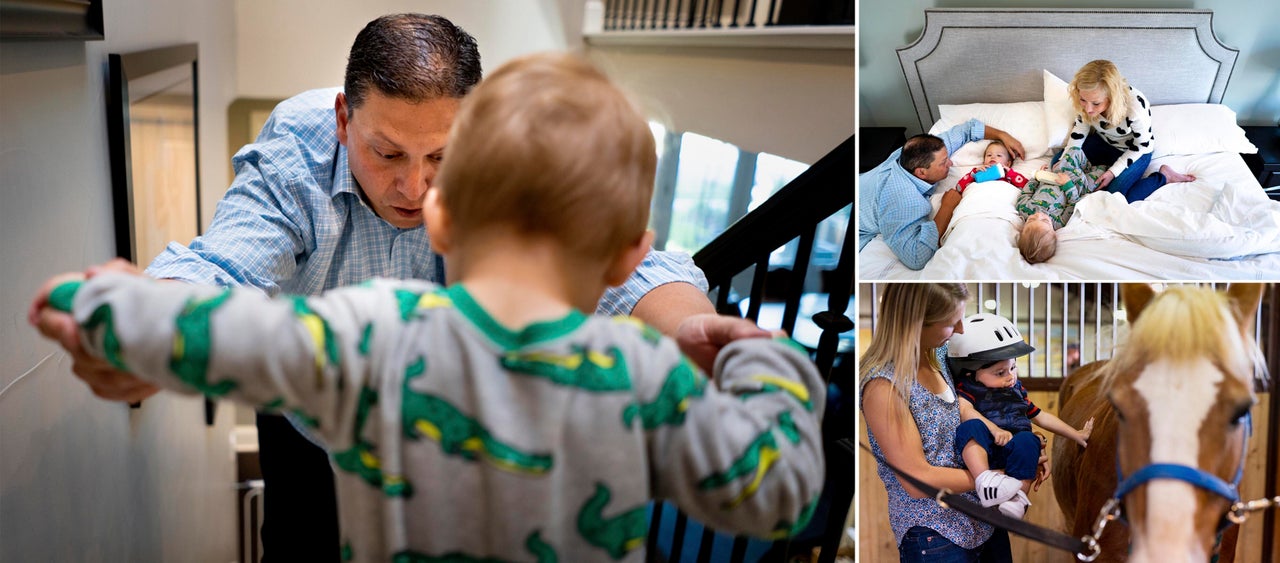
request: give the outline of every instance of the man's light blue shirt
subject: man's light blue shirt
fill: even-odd
[[[311,295],[377,277],[427,280],[444,284],[442,261],[431,251],[425,227],[402,229],[390,225],[362,200],[348,166],[347,149],[337,141],[334,102],[340,88],[307,91],[277,105],[255,142],[244,147],[232,158],[236,178],[217,207],[211,227],[187,246],[171,242],[146,270],[149,276],[225,286],[253,286],[271,295],[282,293]],[[621,287],[608,289],[597,311],[603,314],[629,314],[641,297],[657,286],[676,281],[688,282],[706,292],[707,280],[687,254],[651,251],[633,276]]]
[[[937,250],[939,235],[936,225],[931,218],[932,208],[929,197],[933,195],[934,185],[919,179],[899,164],[902,149],[898,148],[882,164],[859,176],[859,251],[879,234],[904,265],[913,270],[922,269]],[[940,135],[949,155],[968,142],[983,139],[986,126],[975,118],[948,130]]]

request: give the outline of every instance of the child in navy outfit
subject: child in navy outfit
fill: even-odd
[[[1032,431],[1032,421],[1040,427],[1073,440],[1085,447],[1093,425],[1092,418],[1078,431],[1054,415],[1042,411],[1029,400],[1027,392],[1018,380],[1015,359],[1034,351],[1022,338],[1013,323],[997,315],[982,313],[964,319],[964,333],[953,335],[949,345],[949,360],[961,403],[961,423],[957,429],[955,446],[975,480],[978,495],[984,506],[999,506],[1001,513],[1020,519],[1031,502],[1026,495],[1036,474],[1042,442]]]

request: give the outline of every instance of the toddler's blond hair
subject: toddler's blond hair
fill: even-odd
[[[1029,231],[1028,227],[1034,223],[1027,221],[1023,226],[1018,236],[1017,246],[1021,254],[1028,263],[1033,264],[1044,262],[1053,257],[1056,253],[1057,241],[1056,232],[1051,225],[1044,228]]]
[[[455,120],[438,181],[442,205],[452,218],[458,240],[489,226],[502,226],[522,235],[551,236],[574,254],[590,258],[608,258],[645,234],[657,160],[654,139],[647,122],[628,97],[610,81],[604,73],[585,60],[572,54],[542,53],[515,58],[489,75],[464,99]]]

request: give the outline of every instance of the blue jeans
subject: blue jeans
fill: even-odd
[[[1142,177],[1151,160],[1151,152],[1140,157],[1110,182],[1106,188],[1109,192],[1123,194],[1129,203],[1144,200],[1167,182],[1166,178],[1157,171],[1146,177]],[[1122,156],[1123,152],[1112,146],[1095,133],[1091,132],[1083,143],[1082,148],[1088,161],[1095,165],[1109,166]]]
[[[978,563],[981,547],[970,549],[965,549],[955,544],[932,529],[916,526],[909,529],[905,534],[899,546],[900,562],[906,563]]]
[[[1040,440],[1034,433],[1025,431],[1015,432],[1009,442],[1002,446],[996,445],[992,434],[981,420],[972,419],[958,425],[956,433],[955,449],[957,456],[962,456],[964,447],[972,440],[988,453],[988,464],[991,469],[1004,469],[1008,476],[1021,480],[1034,479],[1038,465],[1041,448]]]
[[[973,549],[965,549],[956,545],[934,530],[916,525],[908,530],[899,545],[900,563],[1012,563],[1011,550],[1007,531],[997,528],[991,538],[981,546]]]

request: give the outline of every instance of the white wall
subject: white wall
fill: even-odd
[[[1080,0],[1065,3],[1056,0],[865,0],[860,4],[859,71],[859,113],[862,126],[906,126],[909,134],[919,132],[918,122],[895,50],[913,42],[919,37],[924,23],[924,9],[934,7],[1063,7],[1084,8],[1103,7],[1209,9],[1214,11],[1213,24],[1215,34],[1224,44],[1241,51],[1222,103],[1235,110],[1241,124],[1276,124],[1280,116],[1280,33],[1276,33],[1276,23],[1280,21],[1280,2],[1258,2],[1251,0],[1133,0],[1118,5],[1112,0]]]
[[[231,409],[221,407],[217,427],[205,427],[201,400],[189,398],[154,397],[132,413],[125,405],[97,400],[70,372],[69,361],[25,323],[26,306],[40,282],[52,274],[103,262],[114,255],[104,89],[106,55],[194,41],[199,44],[202,186],[226,185],[226,166],[210,165],[225,158],[225,110],[234,92],[234,17],[231,3],[200,0],[113,0],[105,3],[106,41],[0,42],[0,251],[0,386],[9,386],[0,397],[0,561],[175,561],[224,562],[236,559],[236,494],[229,441]],[[204,199],[209,212],[222,190],[205,190]]]
[[[409,11],[443,14],[477,38],[486,71],[520,54],[549,49],[584,49],[617,80],[639,96],[654,117],[677,129],[722,139],[752,151],[767,152],[812,163],[854,133],[854,57],[851,51],[763,49],[683,48],[585,48],[580,33],[584,0],[544,0],[513,2],[454,0],[415,1],[401,0],[370,0],[362,2],[291,0],[237,0],[239,96],[250,98],[284,98],[307,89],[340,85],[350,43],[366,22],[382,14]]]
[[[653,115],[674,130],[693,132],[735,144],[745,150],[770,153],[812,164],[854,133],[854,51],[841,50],[730,48],[590,48],[589,52],[615,80],[637,94]]]
[[[338,0],[236,0],[239,96],[253,98],[285,98],[308,89],[341,86],[348,53],[356,35],[370,20],[385,14],[408,12],[435,13],[446,17],[477,38],[484,70],[488,70],[517,55],[534,51],[565,48],[567,44],[563,33],[561,1],[553,0],[533,0],[514,2],[459,0],[369,0],[358,2]]]

